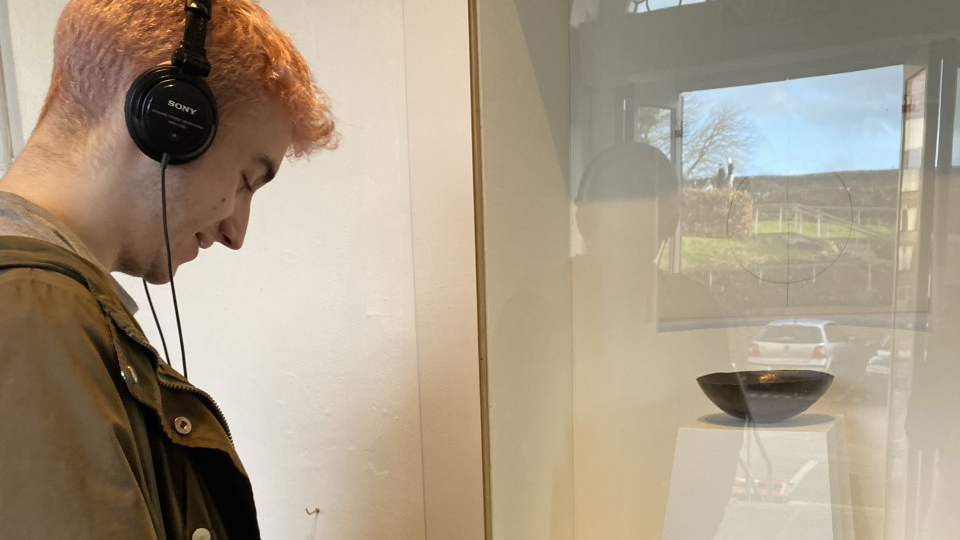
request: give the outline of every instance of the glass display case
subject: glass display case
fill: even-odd
[[[960,425],[952,417],[960,408],[960,245],[960,124],[957,111],[960,5],[953,0],[573,0],[568,4],[537,0],[486,0],[473,5],[480,263],[483,297],[485,430],[488,536],[494,540],[733,539],[950,539],[960,531]],[[712,390],[740,400],[743,419],[722,410]],[[718,391],[703,375],[738,372]],[[772,420],[763,413],[784,405],[792,414]]]

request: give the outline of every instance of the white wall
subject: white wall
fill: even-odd
[[[419,371],[426,535],[427,539],[482,540],[484,533],[482,457],[480,421],[480,383],[476,255],[474,215],[473,161],[470,96],[468,3],[439,0],[407,0],[403,3],[405,31],[407,110]]]
[[[226,413],[254,486],[264,538],[414,539],[429,538],[478,539],[483,533],[471,166],[467,6],[424,0],[365,1],[357,2],[266,0],[263,4],[306,56],[320,85],[330,94],[344,140],[339,150],[302,162],[285,162],[277,181],[257,195],[244,250],[237,253],[215,247],[178,273],[177,285],[191,380],[214,395]],[[27,135],[34,123],[49,80],[52,30],[63,0],[8,0],[17,112]],[[176,329],[165,289],[154,290],[169,344],[176,344]],[[140,321],[155,343],[153,324],[139,281],[120,278],[141,304]],[[305,509],[320,508],[319,516],[307,516]]]

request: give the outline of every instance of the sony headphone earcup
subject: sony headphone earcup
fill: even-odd
[[[159,162],[165,153],[170,156],[169,164],[182,164],[196,159],[211,146],[217,131],[218,117],[216,101],[206,82],[201,78],[183,73],[180,68],[173,66],[160,66],[144,72],[134,82],[126,94],[125,115],[127,128],[136,145],[148,156]]]

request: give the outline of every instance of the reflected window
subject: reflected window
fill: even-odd
[[[918,208],[907,208],[901,210],[901,225],[900,230],[906,232],[915,231],[917,228],[917,224]]]
[[[698,4],[708,0],[629,0],[627,7],[627,13],[634,14],[644,13],[667,8],[678,7],[685,5]]]
[[[898,269],[901,271],[908,271],[913,268],[914,252],[914,246],[901,246],[899,250],[899,260]]]
[[[680,174],[683,188],[679,264],[672,269],[700,281],[716,296],[726,315],[791,314],[822,314],[825,309],[891,312],[894,300],[895,250],[899,225],[911,231],[917,228],[917,207],[899,213],[902,109],[904,81],[901,65],[882,68],[802,79],[684,93],[682,97],[682,137]],[[669,129],[659,128],[651,143],[665,150],[669,147]],[[917,131],[916,122],[923,122],[922,115],[906,128]]]

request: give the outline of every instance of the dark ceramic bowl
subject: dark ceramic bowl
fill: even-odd
[[[728,373],[715,373],[699,377],[697,381],[708,398],[723,411],[738,418],[759,423],[772,423],[781,422],[801,413],[815,403],[826,391],[834,379],[833,375],[822,372],[806,370],[772,370],[770,371],[747,371]]]

